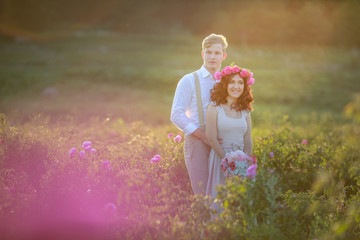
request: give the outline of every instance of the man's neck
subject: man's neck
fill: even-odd
[[[204,66],[205,68],[205,70],[206,68],[208,72],[213,76],[215,73],[215,72],[220,71],[220,66],[219,69],[210,69]]]

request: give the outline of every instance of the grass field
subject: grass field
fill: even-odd
[[[187,35],[128,35],[99,31],[75,33],[71,35],[59,34],[46,42],[0,39],[0,237],[11,239],[198,239],[202,230],[206,233],[204,239],[303,239],[336,240],[358,239],[360,235],[360,137],[360,50],[310,46],[236,46],[230,45],[224,66],[233,62],[253,70],[256,81],[252,88],[255,100],[252,122],[253,155],[257,157],[258,169],[255,179],[230,178],[220,189],[218,199],[225,211],[216,219],[211,218],[209,204],[214,200],[193,196],[183,156],[183,141],[174,141],[174,136],[183,134],[170,123],[169,118],[173,95],[178,81],[185,74],[201,67],[201,38]],[[86,141],[90,141],[91,149],[85,146]],[[158,163],[150,161],[157,155]]]
[[[44,42],[11,41],[4,39],[0,39],[0,111],[22,118],[36,112],[43,112],[58,117],[70,114],[83,121],[90,117],[121,117],[127,120],[145,120],[152,123],[169,123],[169,114],[173,96],[178,80],[185,74],[199,68],[202,63],[201,54],[201,38],[188,35],[132,35],[120,34],[103,31],[94,31],[90,32],[77,32],[71,35],[59,34],[51,40]],[[251,69],[255,73],[256,83],[253,87],[255,102],[255,114],[266,111],[290,115],[315,112],[320,113],[328,112],[336,116],[340,116],[345,105],[354,99],[354,94],[360,91],[360,50],[313,46],[286,47],[260,46],[233,46],[229,38],[228,56],[223,65],[224,66],[233,62]]]

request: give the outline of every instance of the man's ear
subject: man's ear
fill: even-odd
[[[225,60],[227,56],[227,55],[226,51],[225,53],[224,51],[223,60]]]
[[[204,53],[205,52],[201,51],[202,59],[204,59]]]

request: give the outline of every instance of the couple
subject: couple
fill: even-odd
[[[221,35],[211,34],[204,39],[202,43],[202,52],[203,66],[198,70],[192,73],[185,75],[179,82],[176,89],[171,112],[171,121],[180,129],[184,132],[185,136],[184,149],[185,161],[194,194],[205,194],[215,198],[217,194],[216,186],[225,184],[225,178],[224,173],[221,168],[221,161],[227,153],[240,149],[251,156],[252,151],[251,128],[250,112],[252,108],[253,99],[249,85],[253,84],[252,73],[241,71],[236,67],[232,68],[228,66],[220,73],[221,63],[226,57],[227,42],[225,37]],[[213,76],[221,81],[216,82]]]

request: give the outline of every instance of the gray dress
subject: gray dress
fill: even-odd
[[[244,147],[244,137],[247,130],[247,126],[246,117],[250,112],[246,110],[241,110],[241,118],[232,118],[227,116],[222,106],[220,105],[215,107],[218,113],[217,117],[217,121],[218,137],[222,138],[223,142],[222,147],[225,153],[225,154],[239,149],[243,151]],[[214,150],[212,149],[209,156],[209,175],[206,192],[206,195],[216,198],[217,195],[216,186],[225,184],[226,177],[224,176],[224,172],[221,168],[221,161],[220,157],[216,154]]]

